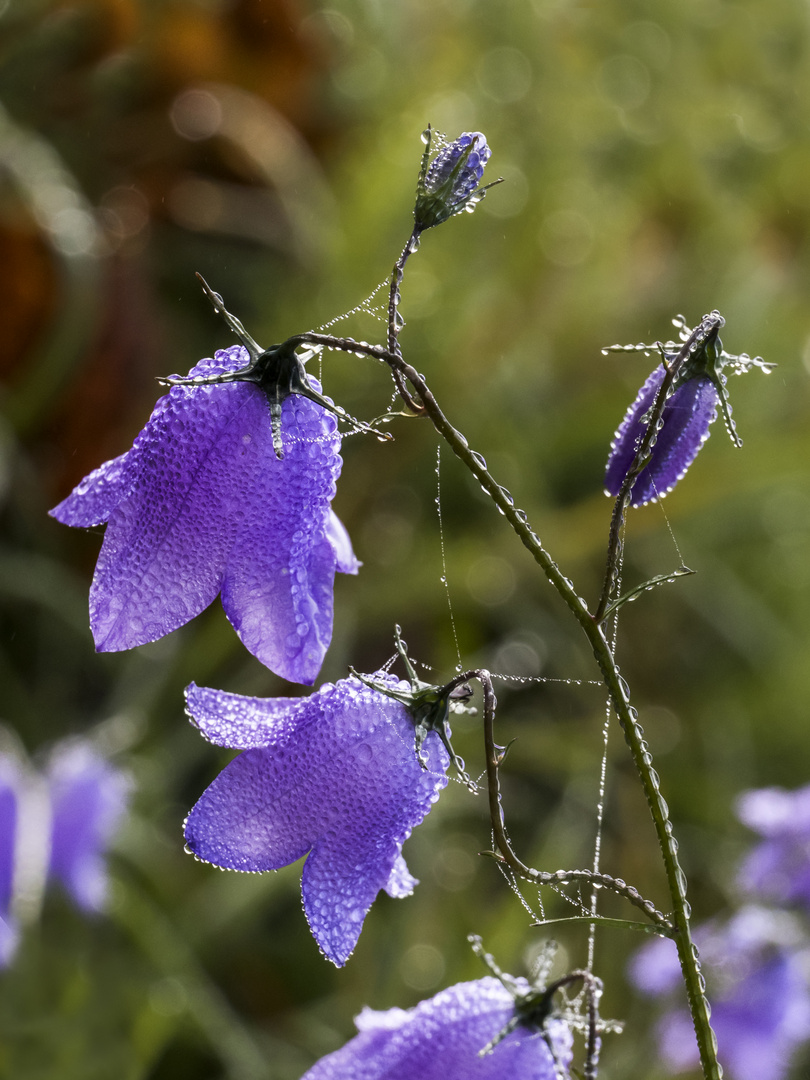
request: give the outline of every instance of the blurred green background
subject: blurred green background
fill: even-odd
[[[623,612],[618,653],[655,754],[680,841],[698,922],[734,903],[733,870],[749,839],[733,817],[734,795],[750,786],[810,782],[810,737],[805,702],[810,666],[810,434],[807,423],[810,321],[810,10],[802,0],[525,0],[515,5],[471,0],[0,0],[0,373],[3,385],[0,436],[0,717],[32,754],[68,733],[90,733],[137,781],[132,809],[111,857],[113,892],[109,915],[88,923],[56,895],[26,932],[15,965],[0,978],[0,1075],[12,1077],[291,1080],[347,1038],[360,1007],[408,1006],[448,984],[483,973],[464,936],[477,931],[507,970],[520,974],[544,937],[488,859],[486,804],[453,783],[404,851],[421,884],[411,899],[376,901],[353,959],[339,972],[319,956],[300,909],[298,870],[254,877],[219,872],[182,852],[183,815],[229,757],[204,742],[183,717],[182,688],[191,681],[251,694],[294,693],[244,651],[217,604],[187,628],[131,654],[95,655],[87,625],[87,592],[101,536],[64,529],[45,514],[90,469],[128,448],[159,394],[155,376],[179,372],[232,341],[201,295],[193,273],[201,272],[263,345],[324,325],[357,305],[384,280],[409,234],[423,128],[484,131],[494,152],[486,179],[505,178],[476,211],[427,234],[404,279],[402,348],[589,601],[600,589],[610,505],[600,489],[608,442],[653,362],[640,355],[602,357],[603,345],[666,338],[677,311],[692,324],[713,307],[726,316],[725,347],[779,363],[777,373],[730,380],[743,449],[735,452],[719,424],[687,478],[664,503],[631,514],[623,579],[630,585],[685,563],[699,573],[646,596]],[[447,679],[458,660],[445,590],[436,500],[436,437],[426,421],[401,421],[392,444],[347,437],[336,506],[365,565],[358,577],[337,580],[335,637],[321,679],[377,668],[391,654],[394,622],[401,623],[413,655]],[[447,582],[462,660],[509,677],[595,679],[586,643],[517,540],[447,452],[440,467]],[[502,775],[507,819],[521,857],[544,870],[591,863],[605,703],[599,687],[499,680],[499,740],[517,739]],[[652,828],[618,729],[611,732],[602,867],[667,906]],[[600,1075],[628,1080],[659,1077],[649,1039],[651,1010],[626,989],[623,969],[637,936],[603,928],[596,937],[596,971],[606,982],[603,1013],[627,1020],[628,1034],[607,1038]],[[372,362],[332,355],[322,364],[326,391],[359,417],[378,416],[391,400],[390,379]],[[458,743],[474,775],[484,769],[479,727],[458,723]],[[382,341],[385,326],[363,312],[336,323],[335,331]],[[585,932],[560,930],[561,965],[585,961]],[[549,894],[549,917],[572,910]]]

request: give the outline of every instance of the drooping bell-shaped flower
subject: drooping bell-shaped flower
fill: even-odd
[[[81,910],[89,914],[103,909],[107,893],[106,855],[112,837],[125,810],[130,788],[129,778],[106,759],[88,741],[70,739],[55,745],[41,774],[16,753],[0,752],[0,968],[11,962],[20,937],[20,925],[37,914],[45,884],[58,883]]]
[[[262,351],[225,309],[220,298],[205,286],[210,300],[244,342],[199,362],[185,379],[175,377],[130,451],[92,472],[51,514],[65,524],[82,527],[108,525],[90,592],[90,623],[97,651],[118,651],[156,640],[194,618],[220,594],[225,612],[246,647],[273,671],[292,682],[313,683],[332,635],[334,571],[355,573],[358,566],[345,530],[330,508],[342,462],[335,414],[346,415],[320,394],[318,384],[307,375],[293,342]]]
[[[475,981],[457,984],[408,1010],[396,1008],[379,1013],[366,1007],[356,1019],[358,1034],[342,1048],[318,1061],[301,1080],[436,1080],[555,1080],[568,1075],[572,1054],[571,1030],[562,1019],[546,1018],[541,1028],[527,1020],[516,1024],[516,997],[496,978],[488,976]],[[488,1053],[481,1054],[506,1028],[512,1028]],[[529,992],[529,984],[523,979],[514,979],[516,990]]]
[[[749,906],[740,910],[726,926],[706,925],[695,932],[712,1005],[712,1025],[717,1036],[719,1057],[730,1080],[785,1080],[792,1060],[799,1046],[810,1040],[810,994],[808,986],[808,943],[797,923],[788,914]],[[663,995],[679,988],[680,972],[675,945],[670,939],[657,939],[639,950],[631,965],[630,978],[644,994]],[[663,1016],[658,1026],[658,1044],[661,1061],[672,1074],[698,1067],[699,1060],[692,1021],[687,1011],[676,1005]]]
[[[673,320],[680,333],[681,344],[672,342],[630,346],[614,346],[603,351],[643,351],[647,355],[658,349],[663,362],[651,373],[628,410],[613,439],[605,476],[605,492],[612,497],[618,496],[646,436],[653,416],[657,417],[656,433],[631,487],[630,501],[633,507],[655,501],[670,492],[686,472],[709,435],[709,430],[720,407],[730,437],[736,446],[742,445],[732,419],[723,369],[728,365],[738,374],[755,366],[768,373],[774,367],[744,353],[739,356],[726,353],[717,334],[725,323],[718,312],[712,312],[693,330],[689,330],[682,316]]]
[[[410,685],[380,671],[372,677],[352,677],[322,687],[308,698],[257,699],[191,685],[186,690],[187,713],[203,735],[215,744],[244,751],[223,770],[192,809],[184,825],[187,849],[200,859],[226,869],[255,872],[280,869],[306,855],[301,884],[304,909],[314,937],[324,954],[338,966],[344,964],[356,945],[365,917],[380,889],[395,897],[410,895],[415,884],[400,852],[412,829],[422,821],[447,783],[446,719],[457,687],[436,688],[432,710],[425,706],[428,690],[414,696]]]
[[[744,860],[738,878],[741,887],[763,899],[789,906],[799,906],[810,913],[810,784],[794,791],[777,788],[767,788],[745,792],[738,801],[737,814],[742,822],[761,836],[762,840]]]
[[[442,223],[462,211],[472,211],[488,189],[501,181],[497,180],[484,187],[480,186],[485,166],[492,154],[485,137],[481,132],[464,132],[453,142],[441,149],[431,163],[430,156],[432,132],[429,126],[423,135],[425,146],[417,188],[417,196],[414,211],[416,237],[426,229]]]
[[[19,941],[19,931],[16,920],[12,912],[15,860],[17,845],[19,810],[19,797],[24,775],[17,759],[7,754],[0,754],[0,968],[7,966],[13,957]]]
[[[90,912],[103,909],[107,896],[106,850],[125,810],[130,789],[129,778],[113,766],[88,743],[80,741],[69,741],[57,745],[49,760],[47,774],[51,805],[51,835],[49,877],[59,882],[80,909]]]

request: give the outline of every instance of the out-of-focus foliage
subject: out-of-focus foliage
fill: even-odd
[[[317,1057],[343,1044],[362,1005],[407,1007],[441,987],[482,974],[464,936],[480,932],[505,968],[517,973],[543,937],[482,851],[490,845],[485,803],[454,784],[404,851],[421,884],[411,899],[376,901],[352,961],[339,973],[320,957],[304,923],[295,869],[259,877],[220,873],[182,853],[182,817],[226,760],[184,721],[181,690],[190,681],[247,694],[295,693],[244,652],[218,606],[170,638],[131,653],[95,656],[87,624],[87,590],[101,536],[68,532],[45,515],[88,470],[128,448],[159,393],[155,381],[232,342],[201,296],[193,272],[200,271],[263,345],[324,324],[359,304],[386,276],[409,234],[423,129],[484,131],[494,154],[487,173],[505,178],[477,210],[426,234],[404,277],[402,348],[591,603],[600,587],[610,505],[600,491],[609,438],[653,360],[600,355],[602,345],[669,337],[671,317],[681,310],[692,324],[714,307],[726,317],[724,345],[778,362],[778,372],[731,380],[732,403],[745,448],[735,452],[719,426],[685,480],[665,503],[631,513],[623,580],[628,586],[686,563],[699,574],[645,596],[622,613],[618,651],[654,750],[701,921],[733,899],[731,872],[744,839],[730,812],[733,795],[747,786],[808,783],[810,739],[805,706],[810,622],[808,372],[810,368],[810,12],[801,0],[528,1],[505,5],[485,0],[114,0],[0,0],[0,370],[2,374],[0,596],[1,717],[33,754],[68,733],[91,733],[134,776],[133,811],[117,842],[110,913],[91,922],[51,897],[0,985],[0,1074],[23,1078],[298,1078]],[[447,453],[441,457],[441,503],[449,613],[436,508],[436,438],[425,421],[398,421],[393,444],[347,437],[336,505],[365,564],[359,576],[337,581],[335,635],[321,678],[377,668],[392,652],[393,623],[401,623],[412,653],[445,678],[460,659],[506,676],[594,679],[586,645],[516,540]],[[599,687],[499,681],[499,741],[516,738],[503,774],[506,816],[520,855],[543,870],[591,862],[605,706]],[[611,731],[602,865],[663,904],[665,895],[649,820],[618,731]],[[644,1006],[627,994],[622,976],[630,935],[603,929],[596,938],[596,970],[606,981],[604,1013],[628,1020],[628,1033],[605,1042],[602,1076],[653,1079]],[[390,379],[369,360],[327,355],[322,371],[326,391],[359,417],[379,416],[391,399]],[[455,726],[469,768],[483,770],[479,728],[471,720]],[[384,325],[361,312],[335,330],[381,341]],[[560,931],[562,964],[584,961],[584,931]],[[550,894],[548,915],[571,910]]]

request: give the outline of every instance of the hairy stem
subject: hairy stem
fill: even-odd
[[[398,354],[376,346],[365,345],[350,339],[310,333],[299,336],[300,343],[320,344],[338,350],[364,354],[385,362],[410,384],[419,403],[437,431],[494,502],[555,590],[576,619],[589,642],[639,776],[650,810],[661,851],[672,908],[673,937],[677,947],[705,1080],[721,1080],[722,1072],[717,1056],[716,1040],[710,1024],[710,1011],[697,952],[692,940],[690,925],[690,909],[686,893],[686,878],[678,860],[678,843],[674,836],[667,805],[660,791],[659,780],[635,710],[630,704],[629,691],[600,625],[544,547],[529,523],[527,514],[516,506],[509,492],[497,483],[487,469],[483,457],[470,448],[466,439],[447,419],[422,376]]]
[[[419,235],[415,229],[393,267],[389,294],[387,343],[389,352],[400,357],[402,356],[398,341],[398,335],[403,324],[398,309],[400,298],[400,285],[403,278],[406,260],[417,250]],[[413,398],[400,372],[395,367],[390,368],[398,392],[406,406],[415,416],[424,412],[421,404]]]

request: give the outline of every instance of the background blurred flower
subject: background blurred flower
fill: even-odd
[[[1,754],[0,759],[0,967],[7,965],[12,959],[18,943],[18,932],[15,921],[11,913],[18,818],[18,793],[23,774],[18,760],[9,754]]]
[[[428,732],[421,749],[426,768],[416,758],[414,722],[406,706],[351,677],[322,687],[308,698],[258,699],[190,685],[187,690],[187,710],[193,723],[215,744],[246,751],[228,765],[197,802],[185,822],[187,848],[199,858],[223,868],[252,872],[279,869],[309,853],[303,868],[301,890],[309,926],[323,953],[339,967],[345,963],[355,946],[368,910],[381,888],[396,898],[411,894],[416,881],[408,871],[401,854],[402,845],[429,811],[447,782],[448,755],[436,732]],[[389,686],[403,685],[383,671],[372,678]]]
[[[131,783],[127,775],[104,758],[88,740],[69,739],[53,747],[44,774],[34,771],[17,753],[0,752],[0,967],[10,964],[19,941],[20,926],[38,915],[42,892],[47,883],[58,881],[79,909],[88,913],[102,911],[107,895],[106,851],[126,809]]]
[[[773,787],[746,792],[737,802],[737,814],[741,821],[763,837],[763,841],[754,848],[743,862],[738,877],[741,886],[763,898],[788,905],[800,905],[810,911],[810,785],[792,791]]]
[[[708,924],[695,931],[694,938],[700,950],[712,1009],[712,1025],[716,1033],[721,1061],[732,1080],[780,1080],[787,1075],[795,1050],[810,1038],[810,991],[808,987],[808,941],[798,925],[789,915],[751,906],[739,910],[726,925]],[[679,988],[680,974],[674,942],[659,938],[638,951],[631,964],[630,977],[638,989],[652,995],[664,995]],[[662,1060],[671,1072],[677,1073],[698,1066],[698,1055],[691,1018],[684,1008],[669,1009],[658,1024],[658,1045]]]
[[[545,1034],[520,1025],[483,1057],[478,1054],[499,1034],[514,1017],[515,998],[496,978],[488,976],[476,981],[456,984],[407,1011],[396,1008],[379,1013],[366,1007],[356,1019],[359,1034],[342,1048],[320,1060],[301,1080],[427,1080],[528,1080],[557,1080],[570,1065],[572,1041],[570,1030],[562,1020],[552,1018],[545,1023]],[[517,980],[518,989],[529,990],[525,980]]]
[[[49,876],[59,881],[79,908],[88,911],[97,911],[103,908],[107,895],[107,879],[105,861],[106,849],[125,811],[131,784],[128,777],[104,758],[88,742],[76,740],[58,744],[50,756],[47,769],[52,811]]]

